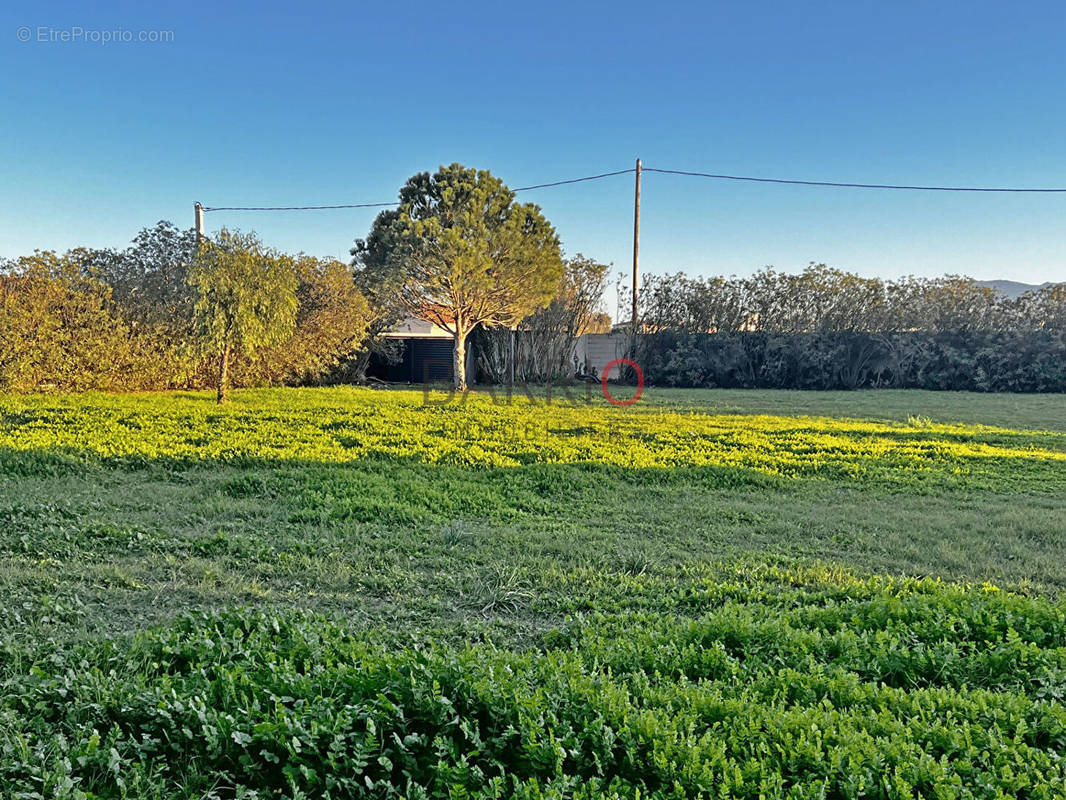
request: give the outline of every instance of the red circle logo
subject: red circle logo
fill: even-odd
[[[623,407],[629,406],[637,402],[642,395],[644,388],[644,373],[638,364],[629,358],[618,358],[609,362],[603,370],[601,378],[601,385],[603,394],[606,400],[613,405]],[[634,396],[626,400],[615,399],[611,394],[608,385],[608,375],[614,366],[627,364],[635,370],[637,377],[637,390]]]

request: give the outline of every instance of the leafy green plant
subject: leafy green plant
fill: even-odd
[[[8,786],[66,788],[67,796],[104,796],[151,787],[190,797],[223,786],[261,796],[494,797],[503,794],[674,797],[720,792],[744,798],[832,795],[845,798],[909,797],[961,791],[980,798],[1022,792],[1050,798],[1066,777],[1066,712],[1053,698],[1066,682],[1065,609],[985,587],[966,588],[927,582],[850,581],[818,584],[809,576],[768,570],[755,581],[737,574],[755,601],[728,602],[687,622],[656,615],[596,619],[569,631],[569,646],[526,652],[500,650],[490,645],[389,650],[319,618],[237,610],[188,618],[170,628],[148,632],[129,644],[86,645],[33,667],[34,680],[5,669],[0,714],[12,724],[0,748],[0,775]],[[810,597],[800,606],[782,588],[799,580]]]
[[[898,393],[650,392],[626,413],[603,406],[502,405],[477,394],[450,406],[424,406],[419,392],[309,390],[236,391],[223,409],[208,394],[0,396],[0,796],[78,798],[637,798],[1058,798],[1066,781],[1066,612],[1061,547],[1066,419],[1051,398]]]
[[[487,615],[495,613],[515,612],[527,604],[533,597],[532,584],[518,567],[496,566],[482,574],[479,578],[471,601],[481,614]]]
[[[443,544],[449,548],[453,548],[471,544],[476,536],[475,532],[470,528],[469,524],[462,520],[453,520],[445,526],[442,532],[441,537]]]
[[[922,426],[870,420],[728,413],[647,404],[622,414],[604,401],[591,405],[547,405],[522,398],[507,406],[487,394],[471,395],[460,405],[423,404],[421,393],[339,389],[251,392],[225,413],[203,403],[203,395],[65,398],[0,396],[0,415],[11,422],[0,426],[0,449],[54,458],[71,456],[112,465],[133,465],[164,461],[183,466],[213,461],[259,466],[291,462],[330,464],[385,460],[492,469],[537,465],[568,464],[654,470],[667,482],[681,470],[704,469],[704,477],[724,486],[762,484],[776,480],[840,481],[913,490],[1020,487],[1028,491],[1054,492],[1066,489],[1066,433],[1030,432],[976,425],[937,423]],[[367,504],[367,518],[380,514],[381,497],[360,497],[350,501]]]
[[[655,565],[656,559],[644,549],[626,549],[611,560],[615,569],[622,574],[634,577],[642,576]]]

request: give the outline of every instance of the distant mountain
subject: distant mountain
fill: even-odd
[[[1024,283],[1008,280],[992,280],[990,281],[977,281],[978,285],[996,290],[1010,298],[1016,298],[1028,291],[1036,290],[1052,284],[1049,282],[1037,285]]]

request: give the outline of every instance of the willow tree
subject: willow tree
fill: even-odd
[[[373,302],[387,307],[390,303],[409,314],[441,326],[453,335],[454,387],[465,391],[466,337],[475,326],[513,326],[533,312],[548,305],[558,289],[564,268],[557,233],[535,204],[517,204],[513,191],[491,173],[454,164],[441,167],[435,174],[421,173],[412,176],[399,191],[400,208],[379,213],[367,238],[355,242],[356,281]]]
[[[218,361],[217,403],[225,403],[230,361],[235,351],[251,356],[259,348],[279,343],[290,337],[294,329],[297,306],[297,277],[290,260],[265,249],[254,234],[231,233],[224,228],[215,239],[202,242],[188,280],[196,294],[194,320],[204,346]]]

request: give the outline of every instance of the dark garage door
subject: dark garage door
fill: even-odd
[[[420,383],[427,380],[434,381],[451,382],[453,375],[453,345],[451,339],[427,339],[410,338],[401,340],[404,344],[402,358],[397,363],[389,363],[376,355],[372,356],[366,373],[373,377],[392,382],[405,382]]]
[[[451,381],[453,377],[453,341],[445,339],[411,339],[408,344],[412,352],[413,382],[436,381]]]

